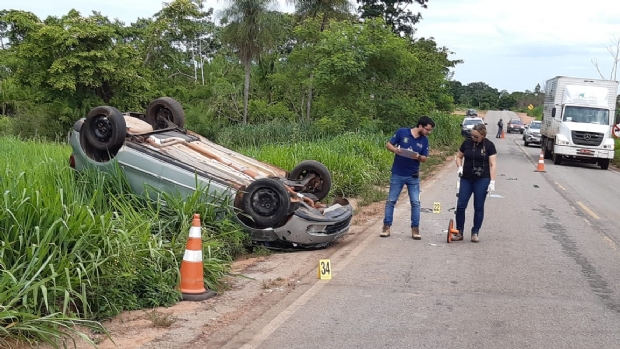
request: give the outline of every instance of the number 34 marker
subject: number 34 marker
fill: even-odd
[[[318,274],[318,278],[321,279],[330,279],[332,278],[331,269],[331,263],[329,259],[321,259],[320,261],[319,259]]]

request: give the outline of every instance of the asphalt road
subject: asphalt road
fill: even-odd
[[[506,122],[514,113],[497,111],[486,114],[490,138],[498,149],[497,197],[487,198],[484,226],[480,233],[480,244],[470,243],[468,232],[464,241],[446,244],[446,230],[450,219],[454,217],[456,166],[452,163],[424,185],[421,197],[423,207],[420,242],[411,239],[409,227],[409,202],[401,198],[396,209],[392,236],[380,239],[381,220],[359,235],[355,244],[337,251],[326,250],[323,258],[329,258],[332,265],[332,280],[308,280],[238,333],[222,348],[460,348],[620,348],[620,219],[617,209],[620,198],[620,176],[618,172],[578,163],[556,166],[549,160],[545,160],[545,172],[536,172],[541,147],[524,147],[521,134],[508,134],[502,139],[495,139],[496,123],[501,116]],[[471,201],[467,214],[466,232],[472,227]],[[432,213],[435,202],[440,204],[440,213]]]

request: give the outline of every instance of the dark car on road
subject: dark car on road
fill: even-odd
[[[473,109],[467,109],[466,112],[466,117],[478,117],[478,115],[477,110]]]
[[[519,119],[512,119],[507,123],[507,127],[506,132],[509,133],[518,132],[522,134],[524,133],[524,123]]]
[[[185,114],[180,104],[172,98],[162,97],[151,102],[144,113],[123,113],[111,106],[96,107],[84,118],[78,120],[68,134],[68,140],[71,147],[70,166],[79,171],[89,168],[111,173],[120,168],[126,177],[132,190],[138,194],[150,197],[152,187],[157,191],[189,197],[199,190],[216,202],[226,202],[235,210],[238,223],[251,234],[254,241],[296,247],[324,247],[345,234],[349,230],[353,209],[347,199],[337,197],[330,206],[320,202],[328,196],[332,183],[331,173],[322,163],[312,160],[301,161],[290,172],[270,164],[259,161],[221,146],[198,134],[185,129]]]

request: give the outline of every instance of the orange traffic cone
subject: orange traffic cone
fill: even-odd
[[[505,138],[505,132],[503,129],[502,132],[501,138]]]
[[[541,152],[539,158],[537,169],[536,168],[535,172],[546,172],[544,168],[544,150],[541,150]]]
[[[181,277],[180,288],[184,300],[197,301],[204,300],[213,297],[216,293],[212,291],[207,291],[204,286],[203,271],[202,244],[200,214],[194,214],[192,224],[192,226],[189,231],[189,236],[180,269]]]

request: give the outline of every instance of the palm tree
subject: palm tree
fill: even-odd
[[[322,18],[320,32],[322,32],[326,29],[329,19],[334,18],[346,18],[353,9],[353,7],[348,0],[286,0],[288,4],[293,4],[296,10],[295,12],[303,18],[315,18],[322,14]],[[306,110],[306,117],[310,120],[310,116],[312,101],[312,96],[313,90],[312,85],[313,73],[310,73],[309,83]]]
[[[276,0],[230,0],[230,6],[223,11],[223,22],[227,24],[223,32],[223,40],[227,43],[235,50],[245,69],[244,102],[243,123],[247,124],[250,79],[252,64],[252,60],[258,58],[262,52],[274,42],[274,31],[273,24],[277,22],[272,20],[275,13],[269,12],[268,8]]]

